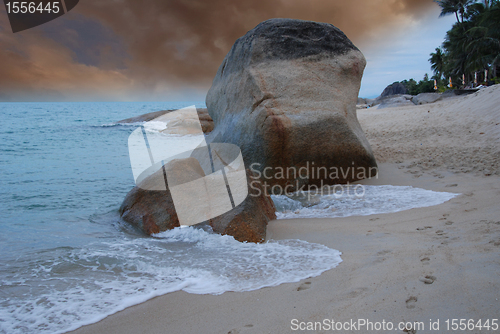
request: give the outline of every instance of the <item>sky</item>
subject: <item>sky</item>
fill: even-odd
[[[400,29],[395,28],[386,39],[382,38],[374,38],[372,42],[359,46],[367,61],[359,96],[373,98],[381,94],[384,88],[393,82],[413,78],[418,81],[422,79],[427,72],[430,78],[433,74],[428,60],[432,52],[441,45],[447,32],[456,21],[454,15],[439,18],[440,10],[437,6],[421,19],[412,22]]]
[[[428,57],[442,42],[446,32],[454,24],[454,16],[439,18],[440,8],[431,0],[214,0],[151,0],[147,2],[132,0],[84,0],[64,16],[40,26],[13,34],[4,8],[0,4],[0,101],[156,101],[203,100],[224,57],[238,38],[264,20],[276,17],[284,17],[330,23],[341,29],[365,55],[367,63],[360,93],[361,97],[376,97],[392,82],[411,78],[422,79],[425,73],[431,73]]]

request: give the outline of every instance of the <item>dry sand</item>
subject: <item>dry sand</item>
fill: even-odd
[[[272,221],[268,229],[269,238],[278,239],[300,239],[325,245],[343,252],[343,261],[337,268],[305,281],[245,293],[228,292],[218,296],[189,294],[181,291],[159,297],[111,316],[96,324],[80,328],[74,333],[274,333],[328,333],[328,330],[292,331],[292,318],[304,322],[332,319],[343,322],[365,318],[371,322],[392,321],[396,327],[399,322],[423,322],[425,327],[417,333],[447,333],[445,320],[454,319],[500,319],[500,177],[500,85],[485,89],[473,95],[454,98],[428,105],[358,111],[358,116],[379,162],[380,178],[361,182],[365,184],[409,185],[430,190],[460,193],[461,195],[441,205],[388,214],[330,219],[305,219]],[[429,329],[429,319],[441,321],[439,330]],[[365,327],[336,333],[368,333]],[[496,331],[459,331],[453,333],[492,333]],[[392,333],[405,333],[395,329]]]

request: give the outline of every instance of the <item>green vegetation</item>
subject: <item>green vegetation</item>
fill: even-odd
[[[438,80],[439,86],[443,87],[447,85],[450,76],[454,86],[469,86],[473,84],[477,75],[477,84],[499,82],[497,77],[500,64],[500,0],[483,0],[479,2],[475,0],[434,0],[442,9],[441,16],[455,14],[457,21],[447,33],[444,41],[441,47],[437,48],[435,52],[430,54],[429,60],[434,74],[433,79]],[[466,83],[461,83],[464,77]]]
[[[434,87],[434,80],[429,79],[429,78],[428,74],[425,74],[424,78],[418,82],[417,81],[413,79],[400,81],[401,82],[394,82],[393,84],[401,83],[405,86],[408,92],[407,93],[411,95],[417,95],[421,93],[434,92],[435,92]]]
[[[477,84],[500,84],[500,0],[433,0],[442,8],[440,16],[454,14],[457,21],[447,33],[443,44],[430,54],[429,60],[434,75],[429,79],[428,74],[418,82],[413,79],[396,82],[403,84],[411,95],[428,92],[434,92],[434,80],[436,80],[439,93],[449,89],[449,78],[452,79],[453,88],[462,87],[472,87],[475,83],[477,76]]]

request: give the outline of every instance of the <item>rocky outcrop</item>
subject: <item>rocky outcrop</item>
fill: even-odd
[[[397,82],[386,87],[380,96],[381,97],[385,97],[395,95],[401,95],[408,94],[408,90],[404,84]]]
[[[412,102],[416,105],[420,105],[424,104],[433,103],[442,99],[442,95],[438,93],[422,93],[415,96],[411,98]]]
[[[143,180],[140,184],[132,189],[126,196],[119,210],[120,215],[122,219],[149,235],[172,229],[180,226],[179,221],[168,186],[165,191],[166,182],[164,176],[163,169],[157,170],[157,172]]]
[[[122,120],[117,122],[118,124],[135,123],[147,122],[166,114],[176,110],[164,110],[148,113],[134,117]],[[197,108],[198,117],[201,123],[202,129],[204,133],[208,133],[212,131],[214,127],[213,121],[208,113],[207,108]]]
[[[386,97],[380,100],[380,104],[378,105],[378,109],[389,108],[398,107],[409,106],[413,106],[414,104],[412,101],[412,96],[410,95],[400,95],[398,96],[392,96]]]
[[[218,217],[211,219],[210,222],[214,232],[233,236],[238,241],[245,241],[258,243],[265,241],[267,224],[271,220],[276,219],[275,206],[271,198],[266,192],[266,190],[256,174],[247,169],[247,180],[249,187],[249,194],[245,200],[238,206],[229,212]]]
[[[357,100],[356,109],[365,109],[369,108],[369,106],[367,102],[367,99],[363,98],[358,98]]]
[[[363,177],[349,173],[332,178],[315,172],[318,168],[335,168],[344,170],[358,168],[373,171],[376,164],[371,148],[357,120],[356,105],[361,79],[366,63],[364,56],[339,29],[329,24],[287,19],[273,19],[261,23],[236,42],[220,66],[206,99],[208,111],[214,121],[215,129],[208,137],[212,142],[232,143],[240,147],[247,167],[261,174],[268,167],[265,180],[270,185],[289,186],[288,191],[299,189],[303,185],[321,185],[349,182]],[[296,173],[276,174],[283,168]],[[300,175],[296,172],[302,168],[308,170]]]
[[[165,169],[161,169],[145,179],[127,194],[119,210],[122,219],[149,235],[172,229],[180,226],[170,188],[181,184],[199,179],[206,175],[197,159],[191,158],[173,160],[165,165]],[[261,242],[265,241],[267,223],[276,217],[274,204],[261,183],[255,180],[255,174],[247,169],[248,190],[249,194],[243,202],[231,210],[217,217],[212,218],[209,222],[213,229],[217,233],[233,236],[237,240],[243,242]],[[175,184],[168,184],[165,178],[167,174],[169,180],[175,180]]]
[[[364,99],[366,100],[366,104],[371,107],[373,106],[376,100],[377,99]]]

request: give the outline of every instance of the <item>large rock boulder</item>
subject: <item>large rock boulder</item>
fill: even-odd
[[[385,98],[380,101],[382,102],[378,105],[378,109],[409,106],[414,106],[414,104],[412,101],[412,96],[410,95],[398,95],[396,96],[390,96]]]
[[[408,94],[408,90],[404,84],[397,82],[386,87],[380,96],[381,97],[385,97],[395,95],[399,95]]]
[[[358,97],[357,101],[357,105],[363,105],[367,104],[367,100],[366,102],[367,99]]]
[[[121,124],[147,122],[164,115],[171,112],[175,111],[177,110],[163,110],[149,113],[125,119],[117,122],[119,124]],[[208,133],[212,131],[214,127],[213,121],[208,113],[207,108],[197,108],[197,113],[204,133]]]
[[[193,157],[184,159],[176,159],[171,161],[162,168],[142,181],[127,194],[119,210],[122,219],[149,235],[172,229],[180,226],[179,220],[169,187],[174,187],[178,184],[189,182],[202,178],[205,174],[198,160]],[[231,235],[237,240],[243,242],[261,242],[265,241],[267,223],[271,220],[276,218],[274,203],[262,187],[262,183],[254,181],[255,175],[247,169],[248,189],[248,195],[243,202],[231,210],[217,217],[213,218],[209,221],[215,233]],[[168,184],[165,175],[171,180],[175,180],[176,184]]]
[[[421,93],[412,98],[412,102],[416,105],[420,105],[424,104],[433,103],[438,101],[442,99],[442,95],[438,93]]]
[[[246,165],[259,174],[269,186],[277,185],[281,188],[288,186],[287,191],[297,190],[306,185],[321,185],[349,182],[376,174],[376,162],[369,144],[357,120],[356,105],[361,79],[366,63],[364,56],[339,29],[330,24],[288,19],[272,19],[262,23],[237,40],[219,68],[206,99],[208,111],[214,122],[215,128],[209,136],[210,141],[232,143],[241,148]],[[348,173],[329,174],[317,172],[318,168],[337,169]],[[357,173],[364,168],[365,174]],[[284,168],[288,173],[280,173]],[[266,167],[266,175],[262,173]]]

